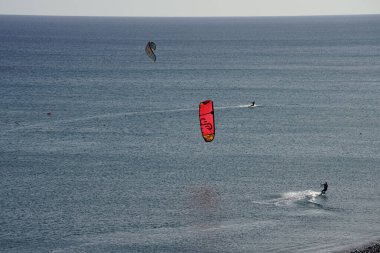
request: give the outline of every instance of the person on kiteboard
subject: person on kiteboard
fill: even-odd
[[[254,100],[250,106],[253,107],[255,106],[255,102]]]
[[[320,185],[324,187],[322,191],[321,190],[321,195],[326,193],[327,189],[328,189],[328,185],[326,181],[324,184],[322,184]]]

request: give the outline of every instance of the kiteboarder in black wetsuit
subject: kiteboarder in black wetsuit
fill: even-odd
[[[321,195],[326,193],[327,189],[328,189],[328,185],[326,181],[324,184],[322,184],[320,185],[324,187],[322,191],[321,190]]]

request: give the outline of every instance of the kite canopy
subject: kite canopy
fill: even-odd
[[[156,44],[154,42],[150,41],[149,41],[146,46],[145,49],[146,53],[153,61],[154,63],[156,60],[156,56],[153,51],[156,50]]]
[[[214,114],[213,102],[212,100],[208,100],[201,102],[199,105],[199,114],[200,124],[202,135],[204,139],[207,142],[212,142],[215,136]]]

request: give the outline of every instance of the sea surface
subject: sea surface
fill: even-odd
[[[371,16],[231,18],[134,18],[20,16],[0,16],[0,252],[96,252],[210,252],[333,252],[380,239],[380,15]],[[216,137],[212,143],[205,143],[200,132],[198,113],[199,102],[213,99],[215,109]],[[150,40],[155,42],[157,60],[154,64],[145,53],[145,45]],[[320,185],[326,181],[330,184],[326,196],[319,196]],[[258,107],[252,109],[247,107],[254,99]]]

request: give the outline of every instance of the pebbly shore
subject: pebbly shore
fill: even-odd
[[[355,249],[347,250],[340,253],[380,253],[380,242],[376,242],[371,244],[370,244],[360,247],[359,247]]]

